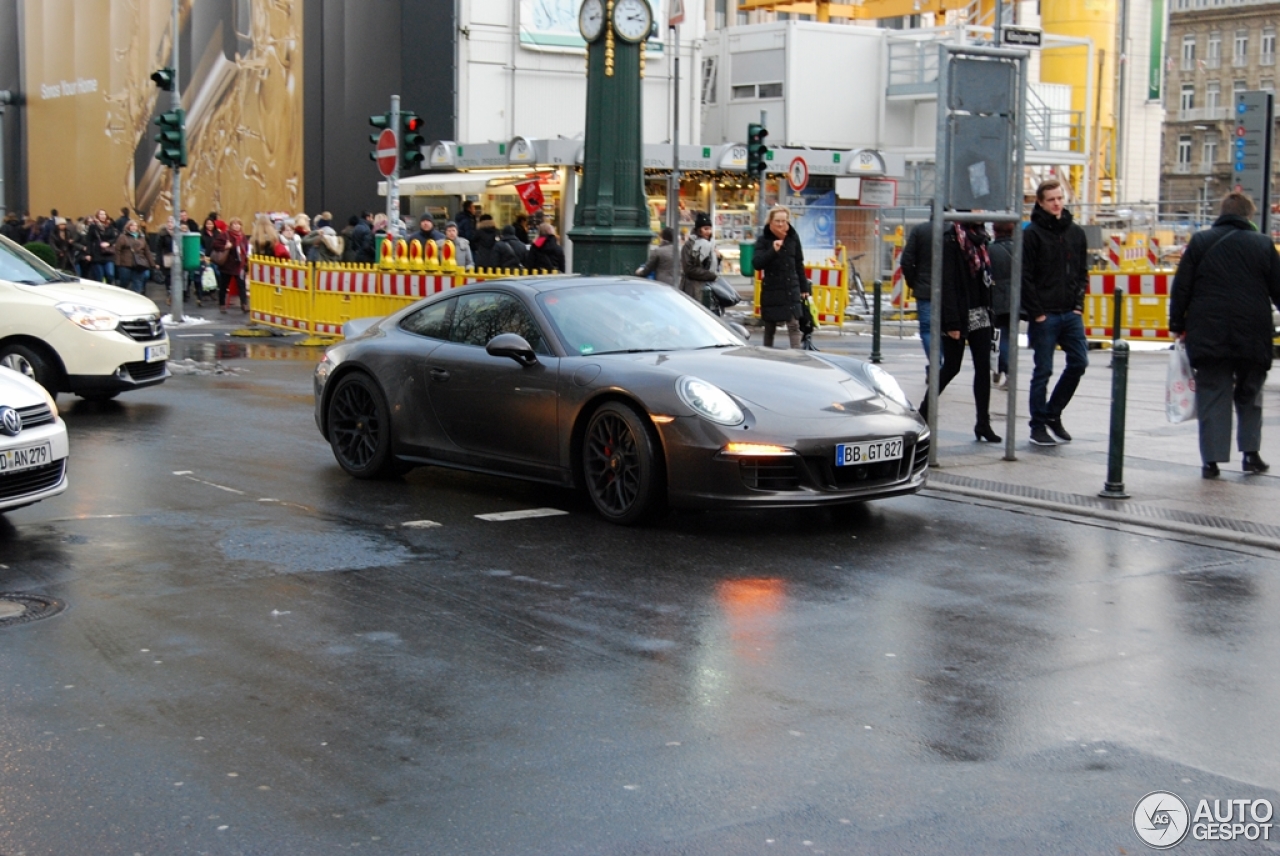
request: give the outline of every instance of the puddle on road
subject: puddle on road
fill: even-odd
[[[289,531],[279,526],[241,527],[218,540],[218,547],[229,561],[267,564],[282,573],[349,571],[397,565],[414,558],[413,552],[405,546],[388,542],[379,537],[355,531]]]
[[[175,362],[186,363],[217,365],[229,360],[289,361],[315,363],[323,356],[324,349],[320,347],[305,347],[287,343],[265,342],[246,342],[231,340],[184,338],[182,333],[171,333],[171,370]],[[234,373],[233,369],[224,368],[227,373]]]

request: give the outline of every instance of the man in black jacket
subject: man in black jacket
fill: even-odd
[[[932,257],[933,224],[931,215],[930,219],[916,225],[908,233],[899,264],[906,282],[916,300],[918,327],[926,358],[930,359],[931,335]]]
[[[1059,179],[1048,179],[1039,185],[1030,224],[1024,231],[1021,295],[1023,316],[1028,319],[1028,341],[1034,357],[1034,367],[1030,384],[1030,416],[1031,442],[1036,445],[1051,446],[1071,440],[1071,436],[1063,426],[1061,417],[1088,365],[1088,352],[1082,318],[1084,297],[1088,282],[1087,240],[1083,229],[1074,223],[1065,205],[1065,191]],[[1053,373],[1054,351],[1059,345],[1066,353],[1066,365],[1051,395],[1046,399],[1049,381]]]
[[[372,214],[363,210],[353,224],[349,242],[354,262],[368,264],[373,264],[375,260],[375,249],[372,226]]]
[[[1222,200],[1220,215],[1211,228],[1193,236],[1182,256],[1172,286],[1169,329],[1184,341],[1195,373],[1197,414],[1203,478],[1216,478],[1220,474],[1218,463],[1230,460],[1231,401],[1237,413],[1237,446],[1243,454],[1243,472],[1260,473],[1270,469],[1258,453],[1261,441],[1263,385],[1272,362],[1272,305],[1280,306],[1280,257],[1268,237],[1257,232],[1248,218],[1254,213],[1254,202],[1243,193],[1232,192]]]

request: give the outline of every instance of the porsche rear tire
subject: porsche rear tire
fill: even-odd
[[[348,474],[360,479],[379,479],[401,474],[404,470],[391,453],[391,429],[388,406],[381,390],[371,377],[362,373],[350,373],[340,378],[329,400],[327,424],[330,444],[337,461]]]
[[[634,524],[651,518],[666,506],[666,479],[656,436],[644,418],[631,407],[621,402],[611,401],[601,405],[590,417],[583,440],[582,458],[585,487],[596,509],[607,521],[623,525]]]

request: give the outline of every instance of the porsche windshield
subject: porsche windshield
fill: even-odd
[[[29,285],[38,285],[47,283],[67,281],[70,277],[49,266],[31,253],[7,238],[0,236],[0,280]]]
[[[667,286],[637,280],[568,287],[540,294],[537,301],[555,326],[566,349],[571,354],[590,355],[740,346],[743,342],[714,318],[681,293]]]

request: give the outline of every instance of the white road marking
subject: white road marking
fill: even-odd
[[[504,521],[553,516],[566,515],[570,512],[551,508],[535,508],[535,509],[474,515],[479,519],[490,521]]]
[[[184,476],[192,481],[239,495],[245,495],[245,491],[243,491],[195,477],[192,473],[194,471],[175,471],[174,475]]]

